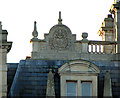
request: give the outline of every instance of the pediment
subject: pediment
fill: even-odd
[[[99,70],[98,66],[91,62],[84,60],[75,60],[68,62],[61,66],[58,70],[58,71],[60,74],[63,73],[72,73],[81,74],[85,74],[96,73],[96,74],[100,73],[100,68]]]
[[[61,51],[62,50],[69,50],[73,44],[76,40],[76,36],[72,34],[71,30],[65,25],[61,24],[61,25],[58,24],[52,27],[47,35],[45,35],[45,40],[47,43],[50,49],[55,50]]]

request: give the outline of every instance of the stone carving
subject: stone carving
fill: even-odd
[[[68,34],[67,30],[61,27],[59,27],[53,31],[53,34],[51,39],[50,37],[49,44],[51,48],[52,49],[63,50],[69,47],[70,40],[69,42]]]

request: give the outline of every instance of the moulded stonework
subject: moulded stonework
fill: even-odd
[[[55,26],[51,29],[49,34],[51,34],[51,37],[49,39],[49,44],[51,49],[60,50],[68,49],[71,45],[71,32],[66,26],[62,25],[57,25]]]
[[[71,61],[67,63],[66,63],[63,65],[58,69],[58,73],[60,74],[60,78],[61,82],[60,81],[61,85],[60,83],[61,92],[61,96],[66,96],[66,81],[77,81],[77,96],[81,96],[81,81],[91,81],[92,83],[92,96],[97,96],[97,84],[98,80],[97,77],[100,72],[100,70],[97,66],[97,65],[94,64],[85,60],[75,60]]]

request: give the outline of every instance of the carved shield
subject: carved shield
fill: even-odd
[[[53,33],[53,35],[51,39],[50,38],[50,42],[51,48],[54,48],[60,50],[67,48],[68,44],[68,42],[67,31],[65,29],[59,28],[60,29],[56,29]]]

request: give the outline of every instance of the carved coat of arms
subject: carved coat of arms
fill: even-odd
[[[66,49],[68,46],[68,40],[67,31],[65,29],[59,28],[60,29],[56,29],[53,33],[53,35],[51,39],[50,37],[49,43],[51,47],[51,49],[55,49],[60,50]]]

